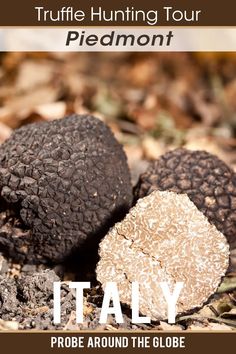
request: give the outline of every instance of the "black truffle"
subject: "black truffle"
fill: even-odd
[[[58,262],[62,261],[75,250],[93,237],[102,237],[110,226],[127,212],[132,202],[132,191],[128,166],[122,147],[117,141],[108,127],[100,120],[88,115],[73,115],[63,119],[50,122],[29,125],[16,130],[6,142],[0,146],[0,249],[12,257],[19,260],[33,263],[53,261]]]
[[[236,175],[233,170],[217,157],[205,151],[189,151],[185,149],[176,149],[165,154],[151,164],[147,171],[141,175],[135,190],[135,199],[141,198],[149,194],[156,189],[163,191],[167,190],[179,193],[186,193],[192,201],[204,214],[212,224],[227,237],[231,249],[236,248]]]

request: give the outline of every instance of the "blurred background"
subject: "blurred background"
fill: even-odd
[[[64,53],[7,53],[0,55],[0,143],[9,137],[13,129],[28,123],[56,119],[71,113],[91,113],[108,123],[118,139],[125,147],[132,173],[133,183],[135,183],[139,174],[147,167],[148,161],[156,158],[168,150],[184,145],[190,149],[202,149],[214,153],[236,169],[236,53]]]

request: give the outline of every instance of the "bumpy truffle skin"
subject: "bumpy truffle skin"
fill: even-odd
[[[187,195],[181,195],[171,192],[162,192],[156,190],[148,196],[138,200],[137,204],[132,208],[123,221],[116,224],[100,243],[99,252],[101,257],[96,269],[98,279],[103,285],[109,281],[117,281],[121,301],[131,306],[131,282],[139,282],[140,296],[140,310],[142,314],[150,316],[154,320],[167,319],[167,306],[159,282],[168,282],[170,290],[176,282],[183,282],[184,284],[177,302],[176,311],[180,314],[194,309],[203,305],[216,290],[221,278],[225,274],[229,261],[229,247],[225,237],[217,230],[215,226],[210,224],[207,219],[190,200]]]
[[[100,120],[88,115],[73,115],[60,120],[25,126],[15,131],[10,138],[0,148],[0,190],[1,194],[0,223],[0,249],[5,251],[14,258],[30,262],[60,262],[87,240],[92,237],[103,236],[106,229],[110,226],[111,220],[124,215],[132,202],[132,191],[128,166],[122,147],[117,141],[108,127]]]
[[[152,163],[146,172],[142,174],[135,189],[135,193],[136,199],[141,198],[149,194],[156,189],[163,191],[167,190],[179,193],[186,193],[198,208],[208,219],[213,224],[227,237],[231,249],[236,248],[236,175],[233,170],[217,157],[205,151],[189,151],[186,149],[177,149],[167,153]]]

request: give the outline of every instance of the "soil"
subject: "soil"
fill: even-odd
[[[81,324],[75,324],[75,289],[70,289],[66,281],[61,284],[61,324],[53,324],[53,282],[61,280],[54,270],[50,269],[40,270],[35,269],[37,266],[24,266],[21,271],[21,275],[12,277],[5,272],[9,270],[6,266],[7,262],[4,259],[5,269],[2,266],[0,278],[0,316],[3,321],[12,321],[17,322],[19,330],[31,329],[40,330],[60,330],[64,329],[77,330],[86,330],[103,329],[107,326],[111,326],[115,328],[132,329],[138,328],[132,325],[129,316],[125,314],[124,317],[125,323],[121,325],[117,325],[112,316],[110,316],[107,325],[102,327],[99,323],[100,310],[103,296],[103,292],[99,285],[85,292],[84,303],[84,322]],[[139,328],[152,327],[143,325]],[[129,312],[128,307],[124,311]],[[58,266],[56,272],[60,271]]]

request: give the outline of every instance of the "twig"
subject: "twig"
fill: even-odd
[[[203,322],[206,320],[215,322],[222,323],[235,327],[236,327],[236,321],[234,320],[229,320],[218,317],[214,317],[208,316],[209,317],[204,317],[200,315],[191,315],[187,316],[182,316],[179,318],[178,318],[176,322],[179,322],[184,321],[189,319],[196,320]]]

